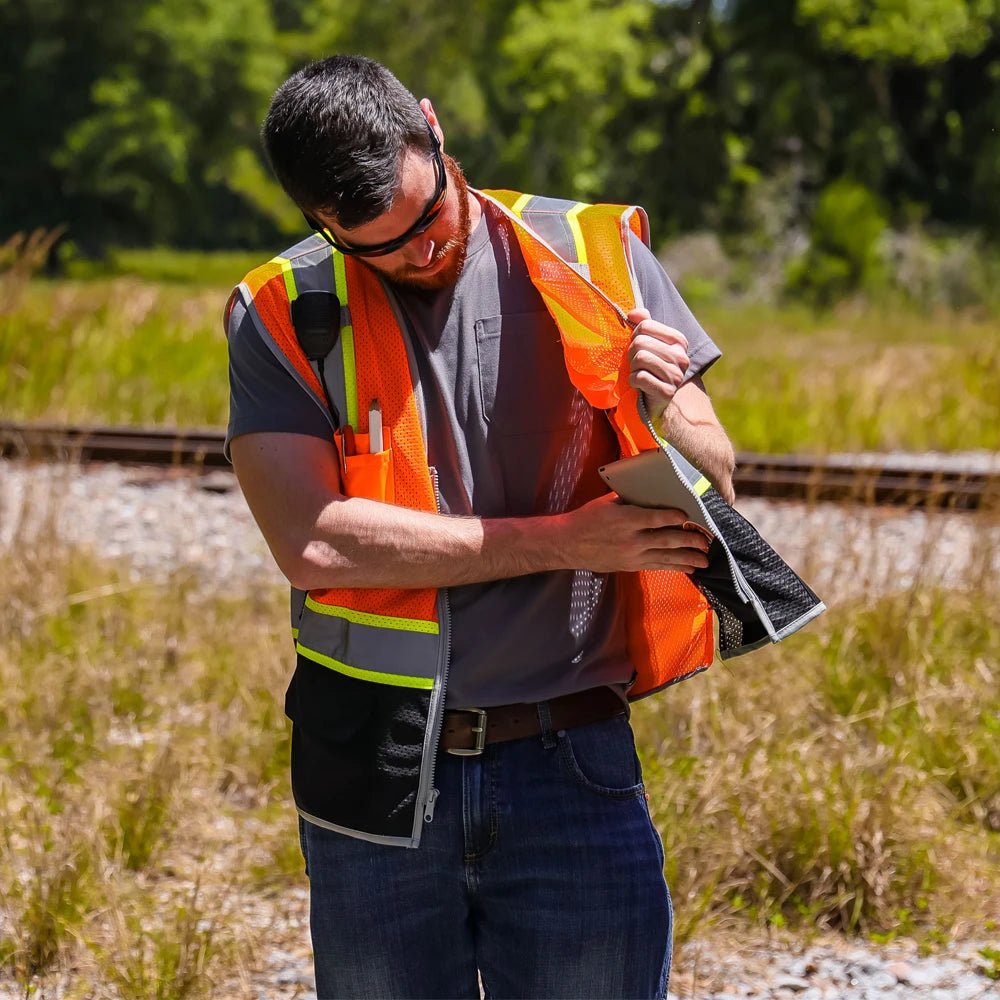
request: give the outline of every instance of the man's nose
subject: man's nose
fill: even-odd
[[[419,235],[409,242],[404,249],[405,259],[409,265],[417,267],[427,266],[433,258],[436,246],[433,240],[423,235]]]

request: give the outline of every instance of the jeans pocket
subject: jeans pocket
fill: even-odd
[[[625,715],[613,719],[561,732],[559,738],[559,754],[564,769],[574,782],[590,792],[610,798],[631,799],[644,795],[641,767],[636,752],[631,728]]]

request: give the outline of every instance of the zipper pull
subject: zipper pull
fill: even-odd
[[[434,814],[436,802],[440,794],[439,788],[432,788],[425,807],[424,816],[424,821],[428,823],[432,822]]]

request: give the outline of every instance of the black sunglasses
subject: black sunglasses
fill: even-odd
[[[351,246],[343,244],[334,237],[330,230],[304,212],[303,217],[308,225],[323,237],[328,244],[343,254],[361,257],[376,257],[390,254],[398,250],[415,237],[423,233],[433,225],[443,208],[447,195],[447,172],[442,156],[439,141],[432,127],[428,121],[427,126],[431,136],[435,163],[436,187],[425,209],[413,225],[397,238],[380,244],[369,246]]]

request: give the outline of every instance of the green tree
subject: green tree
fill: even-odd
[[[268,180],[257,155],[257,123],[284,68],[267,0],[231,0],[223,5],[201,0],[144,0],[84,6],[61,0],[0,0],[0,33],[7,69],[0,91],[14,109],[14,162],[5,167],[5,190],[18,191],[18,198],[4,201],[0,223],[6,228],[67,222],[78,241],[174,242],[205,246],[259,242],[274,232]]]

